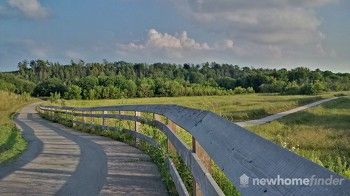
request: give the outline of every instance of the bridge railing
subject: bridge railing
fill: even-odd
[[[337,174],[328,170],[273,143],[209,111],[193,109],[176,105],[121,105],[119,106],[109,106],[85,108],[58,106],[39,106],[39,112],[51,114],[59,113],[74,117],[73,124],[86,124],[86,117],[101,119],[101,124],[95,125],[105,129],[112,128],[106,125],[106,119],[115,119],[131,121],[135,123],[134,130],[128,130],[129,134],[154,146],[158,145],[154,139],[139,132],[139,126],[143,124],[155,127],[166,135],[170,148],[174,149],[191,172],[194,179],[193,195],[225,195],[210,173],[212,160],[239,191],[243,195],[347,195],[350,191],[350,182]],[[311,186],[302,185],[294,186],[278,183],[253,185],[251,179],[273,179],[278,176],[282,178],[297,179],[324,178],[337,178],[343,182],[339,185],[330,186],[326,184]],[[167,161],[169,170],[179,195],[189,195],[187,190],[172,160],[168,157]],[[192,137],[192,146],[190,149],[180,138],[176,132],[176,126],[186,130]],[[142,113],[153,113],[153,119],[143,117]],[[160,115],[167,119],[166,123],[161,120]],[[79,117],[83,118],[82,121],[75,120]]]

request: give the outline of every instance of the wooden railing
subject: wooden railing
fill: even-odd
[[[73,124],[86,124],[86,117],[102,119],[102,123],[95,126],[107,129],[112,127],[106,125],[106,119],[113,119],[126,120],[135,122],[135,129],[127,132],[138,139],[157,147],[158,143],[154,139],[139,132],[139,125],[144,124],[149,125],[158,129],[166,135],[170,147],[177,152],[185,164],[190,170],[194,179],[194,195],[225,195],[210,173],[212,160],[243,195],[345,195],[350,193],[350,182],[337,174],[328,170],[277,145],[209,111],[198,110],[175,105],[122,105],[120,106],[110,106],[86,108],[51,106],[39,106],[38,111],[50,115],[60,113],[72,117]],[[290,186],[286,185],[249,185],[242,186],[240,179],[244,173],[246,177],[264,179],[274,178],[278,175],[282,178],[309,178],[313,176],[319,178],[337,178],[342,179],[341,185]],[[172,160],[167,158],[168,167],[179,195],[189,195],[187,190]],[[176,126],[186,130],[192,137],[192,148],[188,148],[176,133]],[[144,118],[142,113],[153,113],[154,119]],[[167,123],[161,121],[160,116],[167,118]],[[79,117],[82,117],[82,121],[75,120]],[[133,115],[125,114],[132,111]]]

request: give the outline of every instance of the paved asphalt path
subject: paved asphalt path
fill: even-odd
[[[151,162],[150,158],[139,150],[126,144],[104,137],[96,136],[74,131],[61,125],[50,122],[39,117],[34,109],[35,103],[24,108],[15,119],[15,123],[22,131],[24,136],[28,142],[28,149],[17,159],[5,165],[0,165],[0,195],[58,195],[71,196],[80,195],[84,196],[95,195],[167,195],[166,189],[162,181],[158,170],[155,164]]]
[[[340,98],[338,97],[335,97],[331,98],[325,99],[318,101],[314,102],[303,106],[299,107],[283,112],[268,116],[260,119],[252,120],[241,122],[237,122],[236,124],[242,127],[252,126],[257,125],[265,124],[265,123],[273,121],[288,115],[294,113],[319,105],[323,103],[331,101]]]

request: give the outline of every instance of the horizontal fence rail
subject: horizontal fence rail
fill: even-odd
[[[193,109],[176,105],[122,105],[120,106],[109,106],[85,108],[58,106],[39,106],[39,112],[59,113],[79,117],[101,118],[103,120],[102,125],[97,125],[105,130],[113,128],[104,125],[105,119],[114,119],[134,121],[136,130],[128,130],[129,134],[154,146],[158,146],[157,142],[150,137],[137,132],[137,128],[136,123],[150,125],[162,131],[190,170],[200,191],[204,195],[224,195],[210,173],[210,168],[207,167],[208,161],[204,161],[199,149],[202,148],[207,155],[221,170],[239,191],[243,195],[346,195],[350,193],[350,181],[333,172],[330,171],[251,132],[211,112],[202,110]],[[294,186],[279,184],[270,185],[264,184],[257,185],[245,184],[242,176],[246,178],[254,179],[275,179],[278,175],[280,178],[299,179],[322,178],[326,179],[331,177],[341,179],[341,185],[322,185],[308,186],[304,185]],[[148,119],[141,116],[143,112],[164,116],[177,126],[182,128],[192,135],[193,148],[189,149],[186,145],[177,135],[173,129],[171,124],[167,125],[158,119]],[[172,161],[169,157],[167,161],[169,169],[177,190],[180,195],[189,195],[187,190],[176,169]],[[136,115],[127,115],[122,113],[133,111]],[[73,118],[73,123],[79,124],[83,124],[86,122],[75,121]],[[119,112],[119,114],[112,114],[108,112]]]

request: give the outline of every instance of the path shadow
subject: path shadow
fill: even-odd
[[[107,159],[106,155],[101,146],[97,144],[90,140],[84,138],[79,135],[79,133],[74,134],[73,132],[68,131],[68,128],[66,128],[62,125],[53,123],[44,119],[43,119],[38,116],[37,118],[29,118],[33,121],[41,124],[41,125],[50,129],[57,133],[57,134],[70,140],[77,144],[79,147],[81,152],[78,164],[76,169],[65,183],[55,195],[98,195],[102,189],[106,181],[107,173]]]
[[[11,149],[15,145],[17,136],[17,131],[14,131],[12,127],[11,129],[11,133],[4,143],[1,145],[0,146],[0,153],[2,153]]]
[[[322,126],[328,128],[336,129],[349,130],[350,132],[350,128],[348,122],[350,122],[350,114],[325,114],[319,115],[305,111],[304,111],[300,113],[295,113],[283,118],[278,120],[279,121],[284,124],[289,126],[297,124],[297,125],[316,126]]]
[[[341,97],[336,100],[334,100],[330,102],[323,104],[322,103],[322,107],[329,109],[350,109],[350,97]]]

